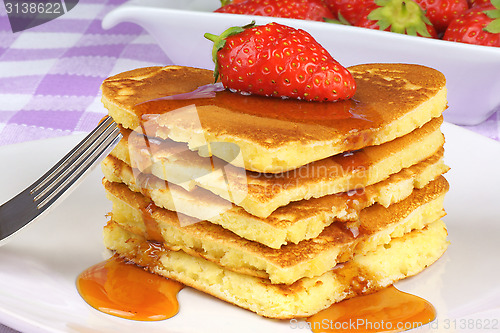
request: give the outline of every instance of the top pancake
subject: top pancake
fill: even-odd
[[[102,100],[110,115],[123,127],[141,132],[145,132],[148,136],[188,143],[189,148],[204,156],[214,155],[235,165],[257,172],[277,173],[297,168],[308,163],[347,151],[383,143],[406,134],[441,115],[447,104],[445,78],[440,72],[424,66],[405,64],[368,64],[349,67],[357,82],[357,92],[351,100],[329,103],[322,103],[244,95],[223,91],[213,93],[215,98],[197,93],[169,98],[164,97],[191,92],[199,87],[213,82],[212,72],[208,70],[176,66],[142,68],[119,74],[105,80],[102,85]]]

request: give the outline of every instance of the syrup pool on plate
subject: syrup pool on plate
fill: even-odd
[[[434,320],[436,316],[436,312],[432,304],[417,296],[400,291],[393,286],[391,286],[374,293],[356,297],[339,302],[307,319],[308,326],[316,333],[323,332],[402,332],[429,323]]]
[[[150,273],[132,263],[127,262],[117,257],[113,257],[108,260],[88,268],[77,277],[77,288],[81,296],[89,305],[102,312],[123,318],[144,321],[154,321],[167,319],[177,314],[179,310],[179,305],[177,299],[177,293],[184,287],[181,283]]]

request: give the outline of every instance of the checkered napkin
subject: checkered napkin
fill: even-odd
[[[111,75],[138,67],[170,64],[171,62],[151,37],[138,26],[130,23],[123,23],[110,30],[102,30],[101,21],[106,13],[125,2],[125,0],[86,0],[80,2],[67,13],[45,24],[17,33],[12,32],[4,6],[0,3],[0,146],[9,144],[91,131],[106,112],[100,101],[100,85],[105,78]]]

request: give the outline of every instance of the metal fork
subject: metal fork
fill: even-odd
[[[46,212],[70,192],[113,148],[121,138],[121,134],[117,125],[110,116],[106,116],[100,124],[75,147],[55,165],[34,183],[0,207],[0,246],[6,243],[15,233]]]

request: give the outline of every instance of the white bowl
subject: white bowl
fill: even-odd
[[[211,58],[212,43],[203,37],[204,32],[219,34],[230,26],[244,25],[254,20],[259,24],[264,24],[272,21],[306,30],[331,53],[333,57],[345,66],[363,63],[386,62],[415,63],[432,67],[444,73],[447,79],[449,108],[445,113],[445,119],[450,122],[462,125],[474,125],[486,120],[491,114],[500,109],[500,48],[480,46],[438,40],[321,22],[253,16],[213,13],[220,5],[220,0],[141,0],[132,1],[113,10],[103,19],[102,26],[108,29],[122,22],[130,22],[140,25],[153,36],[167,55],[175,64],[212,69],[213,65]]]

